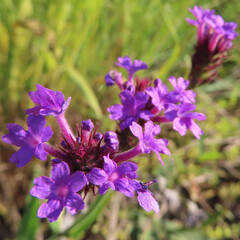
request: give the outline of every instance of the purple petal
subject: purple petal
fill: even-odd
[[[114,120],[122,120],[124,117],[123,106],[119,104],[116,104],[114,105],[107,109],[107,110],[110,114],[109,117]]]
[[[103,170],[99,168],[93,168],[90,172],[86,174],[87,180],[88,178],[88,181],[96,185],[101,185],[107,181],[108,177],[107,173]]]
[[[193,104],[187,103],[183,103],[185,104],[180,105],[178,110],[178,114],[182,114],[189,111],[194,111],[196,108],[197,107]]]
[[[146,110],[141,110],[143,111],[139,112],[139,118],[146,120],[150,120],[150,118],[152,118],[154,116],[150,111]]]
[[[52,127],[48,126],[44,128],[42,134],[41,133],[41,138],[42,142],[46,142],[50,140],[53,134],[52,130],[51,132],[51,128]]]
[[[44,144],[39,144],[36,149],[35,151],[35,155],[38,159],[42,160],[46,160],[47,158],[48,152],[45,151],[43,145]]]
[[[138,169],[138,165],[134,163],[130,162],[124,162],[126,163],[122,163],[118,168],[116,172],[118,173],[119,177],[123,177],[121,176],[128,174],[130,172],[134,172]]]
[[[145,137],[150,136],[155,136],[159,134],[161,130],[161,129],[159,125],[154,125],[152,121],[149,121],[145,123],[144,126],[144,135]]]
[[[9,131],[9,133],[3,136],[2,135],[2,140],[6,143],[11,144],[16,146],[21,147],[25,144],[26,132],[20,125],[9,123],[11,124],[7,124],[7,128]]]
[[[37,137],[41,135],[43,131],[43,129],[46,123],[45,117],[44,117],[40,115],[36,116],[37,115],[29,115],[27,119],[27,123],[29,131],[32,135]]]
[[[199,124],[196,124],[192,119],[191,121],[191,125],[189,126],[189,130],[192,131],[192,132],[197,139],[200,139],[200,135],[204,135],[202,134],[204,133],[198,125]]]
[[[69,183],[68,184],[72,192],[77,192],[81,190],[87,183],[87,179],[85,175],[83,175],[85,174],[79,171],[76,172],[70,175],[69,179]]]
[[[187,113],[186,112],[185,117],[189,118],[193,118],[198,120],[201,121],[206,120],[206,116],[202,113],[194,112],[190,113]]]
[[[114,190],[113,188],[114,191],[115,189],[115,188],[113,184],[114,183],[111,183],[107,182],[109,183],[104,183],[99,189],[99,194],[101,195],[105,194],[108,189],[110,186],[111,185],[113,185]]]
[[[132,124],[132,123],[137,121],[137,116],[128,116],[130,117],[126,117],[124,120],[124,121],[121,122],[120,125],[121,130],[124,130]]]
[[[117,164],[108,157],[110,156],[105,156],[103,157],[104,159],[104,171],[109,175],[115,171],[117,167]]]
[[[141,140],[143,137],[143,131],[141,126],[135,122],[132,122],[132,125],[129,126],[130,130],[131,130],[132,134]]]
[[[17,163],[17,167],[22,167],[24,166],[30,161],[34,154],[35,150],[34,148],[26,146],[25,146],[21,148],[17,151],[18,152],[13,153],[10,159],[10,162],[13,163]]]
[[[173,129],[179,132],[180,135],[182,136],[186,135],[187,131],[186,122],[185,123],[186,119],[182,120],[184,119],[179,118],[175,118],[173,121]]]
[[[40,199],[48,199],[51,194],[51,189],[54,183],[50,178],[43,176],[41,177],[35,178],[34,181],[35,186],[30,190],[30,193],[31,195]]]
[[[65,162],[60,162],[62,163],[55,164],[52,168],[51,174],[51,178],[55,181],[57,181],[61,180],[65,178],[67,180],[68,180],[70,172],[70,170],[68,164]]]
[[[50,222],[56,221],[59,217],[63,209],[63,207],[60,203],[60,201],[56,200],[50,200],[46,203],[44,203],[39,207],[37,215],[40,218],[48,218]]]
[[[128,197],[133,197],[134,193],[134,190],[132,186],[130,185],[128,180],[124,178],[119,178],[121,179],[117,179],[114,183],[114,185],[116,190],[121,192]]]
[[[85,206],[84,202],[79,194],[73,193],[70,195],[69,195],[67,200],[65,206],[69,213],[70,212],[72,214],[76,214],[78,210],[82,210]]]
[[[144,92],[139,92],[134,96],[134,100],[136,108],[137,109],[139,110],[144,108],[149,98],[149,96]],[[129,107],[129,102],[128,105]]]
[[[62,109],[61,113],[65,112],[69,105],[71,100],[71,97],[68,97],[66,101],[62,104]]]
[[[124,91],[120,93],[121,100],[122,104],[124,107],[125,108],[129,108],[134,106],[134,99],[132,93],[128,90],[124,90]]]
[[[148,212],[150,212],[152,210],[157,213],[159,213],[159,206],[157,202],[150,192],[146,190],[144,191],[145,190],[141,190],[137,192],[138,194],[138,200],[141,207]]]

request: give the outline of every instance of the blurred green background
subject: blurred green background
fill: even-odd
[[[165,83],[170,75],[188,77],[191,65],[191,56],[196,39],[196,28],[186,22],[185,17],[192,17],[188,9],[196,4],[213,9],[227,21],[234,21],[240,24],[240,0],[219,0],[207,1],[185,0],[178,1],[174,0],[60,0],[56,1],[42,0],[0,0],[0,126],[1,136],[7,132],[6,124],[12,121],[26,127],[24,109],[34,106],[28,97],[28,91],[35,90],[37,82],[53,90],[62,91],[66,97],[72,96],[71,104],[67,112],[67,117],[72,127],[82,120],[91,118],[100,125],[101,130],[115,130],[115,122],[108,119],[106,108],[119,101],[118,96],[119,92],[116,87],[106,88],[104,84],[104,76],[110,69],[118,69],[113,65],[118,56],[129,55],[132,59],[136,58],[144,61],[150,66],[148,70],[138,72],[140,77],[148,76],[161,78]],[[240,71],[239,64],[240,42],[239,37],[234,42],[234,46],[228,59],[220,69],[218,80],[212,84],[197,89],[197,110],[207,115],[207,120],[199,124],[206,134],[198,142],[190,132],[183,138],[173,131],[163,131],[163,137],[170,140],[169,147],[172,153],[171,157],[164,157],[166,166],[162,167],[154,155],[149,159],[142,155],[137,161],[141,162],[139,174],[144,181],[158,177],[159,183],[151,188],[160,204],[161,211],[159,215],[144,212],[138,205],[136,198],[128,199],[116,193],[94,201],[93,196],[89,196],[85,203],[91,208],[88,213],[78,215],[77,225],[72,230],[66,232],[67,239],[104,239],[111,240],[120,239],[145,240],[164,239],[168,240],[209,239],[239,239],[240,233],[240,125]],[[17,169],[15,165],[9,163],[9,159],[15,148],[0,141],[0,239],[54,239],[75,219],[68,215],[61,217],[57,223],[50,224],[45,220],[37,220],[36,213],[40,201],[28,195],[34,177],[44,174],[49,175],[49,161],[43,162],[34,160],[24,168]],[[58,144],[58,133],[51,142]],[[49,123],[55,123],[53,118],[49,117]]]

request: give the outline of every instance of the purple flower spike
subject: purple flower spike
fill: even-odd
[[[155,136],[159,134],[160,132],[160,128],[158,125],[154,125],[152,121],[149,121],[144,124],[145,129],[143,134],[143,130],[141,126],[135,122],[134,121],[130,127],[129,127],[134,136],[136,136],[139,140],[139,145],[143,153],[151,153],[149,152],[153,151],[156,153],[158,158],[161,162],[164,166],[164,164],[159,154],[160,153],[170,155],[170,150],[166,147],[168,143],[169,142],[165,139],[155,139]]]
[[[57,220],[64,207],[72,214],[76,214],[78,210],[84,209],[84,203],[81,197],[77,192],[78,192],[87,184],[87,180],[85,176],[82,172],[78,171],[70,175],[70,170],[68,164],[64,162],[53,165],[51,175],[52,179],[44,176],[36,178],[34,181],[35,186],[29,191],[31,195],[40,199],[48,199],[48,201],[40,206],[37,214],[39,218],[48,218],[50,222],[52,222]]]
[[[189,84],[189,80],[184,80],[184,78],[182,77],[177,78],[177,79],[173,76],[168,79],[174,88],[174,91],[171,91],[169,94],[170,99],[173,99],[175,103],[179,102],[184,103],[195,103],[195,98],[196,94],[192,91],[190,90],[186,90]]]
[[[116,133],[111,131],[109,131],[104,134],[104,140],[106,147],[107,148],[109,152],[114,152],[118,151],[119,143],[118,138]]]
[[[46,123],[45,117],[41,116],[30,115],[27,119],[28,130],[26,131],[20,125],[10,123],[7,126],[9,133],[3,136],[2,139],[4,142],[20,147],[20,149],[15,153],[13,153],[10,159],[10,162],[17,163],[17,167],[22,167],[26,165],[31,159],[35,155],[38,159],[42,160],[46,160],[48,153],[44,150],[43,143],[49,141],[53,134],[51,130],[50,126],[44,127]]]
[[[33,91],[29,92],[29,95],[31,99],[37,106],[29,109],[26,109],[25,112],[27,114],[39,114],[44,116],[49,115],[58,116],[64,113],[68,107],[70,103],[71,97],[69,97],[65,102],[65,98],[63,94],[59,91],[53,91],[42,86],[38,84],[37,85],[37,91]]]
[[[88,181],[96,185],[100,185],[99,192],[102,196],[107,191],[109,187],[113,190],[116,190],[121,192],[128,197],[133,197],[135,189],[135,181],[131,179],[133,179],[137,178],[136,169],[137,171],[138,167],[137,164],[129,162],[122,163],[120,166],[116,166],[118,165],[108,157],[110,156],[104,156],[104,170],[99,168],[94,168],[86,175],[88,179]]]
[[[145,120],[149,120],[153,115],[150,111],[144,109],[149,97],[146,93],[142,92],[138,92],[134,97],[131,92],[127,90],[124,90],[120,95],[121,97],[122,105],[118,104],[116,104],[107,109],[110,114],[110,118],[115,120],[119,120],[122,121],[120,125],[121,130],[123,130],[130,126],[132,122],[136,122],[140,118]]]
[[[197,139],[200,139],[200,135],[204,134],[203,133],[203,132],[199,126],[192,120],[194,119],[198,119],[196,120],[202,121],[206,119],[205,115],[202,113],[195,112],[191,112],[189,111],[194,111],[196,108],[196,106],[192,104],[186,103],[179,106],[175,105],[176,106],[171,106],[166,110],[165,115],[168,120],[173,121],[173,129],[179,132],[179,134],[183,136],[187,133],[187,129],[189,129],[194,135]]]
[[[131,58],[127,56],[123,57],[118,57],[118,62],[115,62],[116,65],[124,68],[128,71],[129,75],[129,76],[128,80],[132,82],[133,82],[133,76],[136,71],[147,69],[148,67],[146,63],[139,60],[134,60],[132,64],[132,62]]]

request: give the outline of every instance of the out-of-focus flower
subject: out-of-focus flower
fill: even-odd
[[[196,108],[195,104],[186,103],[185,104],[168,106],[170,107],[166,110],[165,115],[168,120],[173,121],[173,129],[179,132],[179,134],[183,136],[187,133],[187,129],[189,129],[194,135],[198,140],[203,133],[203,132],[199,126],[195,123],[193,119],[198,119],[196,120],[202,121],[206,119],[205,115],[203,113],[193,112]]]

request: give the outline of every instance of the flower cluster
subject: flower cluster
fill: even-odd
[[[48,218],[50,222],[57,220],[64,207],[72,214],[76,214],[80,210],[84,208],[84,202],[81,194],[85,196],[90,190],[95,194],[97,190],[101,195],[105,194],[108,188],[121,192],[128,197],[133,197],[136,191],[140,205],[147,211],[154,210],[157,214],[159,211],[159,207],[151,192],[138,180],[138,176],[136,172],[138,168],[138,164],[128,161],[134,157],[142,153],[156,152],[161,161],[159,153],[170,154],[167,148],[167,140],[154,138],[160,131],[160,127],[155,125],[151,122],[146,122],[144,134],[141,126],[136,123],[130,126],[132,133],[139,138],[139,142],[135,147],[128,151],[124,152],[120,151],[118,136],[116,132],[109,131],[103,134],[99,133],[91,120],[82,121],[81,126],[77,125],[77,132],[76,136],[73,134],[65,116],[65,112],[70,102],[70,97],[66,102],[64,95],[60,92],[51,90],[37,84],[37,91],[29,93],[31,99],[37,106],[26,110],[28,130],[16,124],[7,124],[9,132],[1,138],[6,143],[14,145],[21,148],[9,158],[12,163],[17,163],[17,167],[23,167],[31,160],[33,156],[41,160],[46,160],[48,155],[52,156],[52,165],[51,178],[45,176],[39,177],[34,180],[34,187],[31,189],[30,194],[40,199],[47,199],[48,201],[40,206],[38,213],[38,218]],[[54,116],[61,130],[60,145],[55,147],[48,143],[53,134],[50,126],[45,127],[46,123],[46,117],[50,115]]]
[[[195,5],[193,9],[189,9],[192,14],[197,18],[195,20],[187,18],[188,23],[197,27],[197,43],[195,47],[195,52],[192,58],[192,69],[189,78],[191,82],[190,88],[191,87],[213,81],[216,77],[218,68],[223,62],[228,55],[228,51],[232,46],[232,41],[239,35],[235,30],[238,25],[234,22],[225,22],[221,15],[216,15],[214,10],[205,9]]]
[[[134,75],[137,71],[147,69],[148,65],[140,60],[133,60],[127,56],[118,58],[115,64],[127,70],[128,74],[126,81],[124,81],[123,75],[115,70],[110,71],[105,77],[106,85],[111,86],[115,84],[119,87],[121,103],[109,107],[110,118],[119,122],[116,130],[103,133],[98,132],[98,125],[94,126],[93,122],[89,119],[76,126],[76,135],[72,132],[65,115],[67,109],[70,103],[71,97],[65,99],[63,93],[48,89],[38,84],[37,90],[29,93],[30,99],[37,105],[26,110],[28,130],[16,124],[11,123],[7,125],[8,133],[1,137],[3,141],[21,148],[16,153],[12,154],[10,161],[20,167],[25,166],[34,156],[41,160],[46,160],[48,155],[52,157],[51,161],[52,169],[50,178],[45,176],[39,177],[34,180],[34,186],[30,191],[31,196],[48,200],[40,206],[37,214],[39,218],[47,218],[51,221],[56,221],[65,207],[72,215],[85,208],[84,199],[87,193],[91,191],[95,195],[97,190],[101,196],[106,193],[110,187],[113,191],[118,191],[131,198],[136,194],[140,206],[147,211],[153,211],[159,214],[159,205],[148,188],[157,181],[153,180],[143,183],[137,177],[138,164],[133,162],[135,157],[142,153],[147,154],[154,152],[161,163],[165,165],[160,154],[171,155],[167,147],[168,140],[158,137],[161,131],[162,123],[171,123],[174,130],[183,136],[190,130],[198,140],[203,132],[194,120],[202,121],[206,119],[205,114],[195,112],[196,94],[190,89],[195,83],[195,78],[201,69],[212,61],[212,57],[219,53],[225,53],[231,46],[231,42],[237,35],[233,29],[237,28],[235,23],[224,23],[223,19],[212,11],[203,9],[195,6],[192,12],[198,20],[188,20],[189,23],[198,27],[198,43],[192,69],[190,81],[180,77],[171,76],[168,80],[171,86],[171,90],[159,79],[155,79],[152,86],[152,81],[147,78],[141,79]],[[60,142],[58,146],[53,146],[49,142],[53,134],[50,126],[45,127],[46,119],[50,115],[54,117],[60,129]],[[198,62],[199,51],[207,54],[202,57],[204,64]]]
[[[185,135],[188,129],[193,133],[195,137],[199,139],[203,132],[200,128],[194,121],[194,119],[201,121],[207,119],[203,113],[193,112],[196,108],[194,104],[196,95],[192,90],[188,90],[189,80],[185,80],[182,76],[177,78],[172,76],[168,79],[174,90],[169,91],[167,87],[159,78],[154,81],[154,87],[150,87],[150,80],[146,85],[146,81],[144,78],[142,84],[139,78],[135,85],[134,81],[129,82],[129,77],[126,82],[122,84],[120,96],[122,104],[116,104],[108,108],[110,114],[109,116],[111,119],[120,121],[120,129],[125,131],[128,127],[132,131],[134,125],[136,129],[136,122],[143,123],[143,120],[151,122],[156,122],[160,123],[165,122],[172,122],[174,130],[178,131],[181,136]],[[122,83],[122,74],[118,73],[119,79]],[[140,64],[140,60],[136,60],[140,66],[145,65],[144,63]],[[125,59],[129,60],[129,56],[125,56],[122,61]],[[129,66],[121,65],[128,70]],[[106,81],[107,86],[109,86],[108,82]],[[137,87],[141,84],[141,88]],[[160,132],[160,127],[158,132],[156,135]],[[138,137],[138,135],[133,133],[134,135]],[[130,79],[133,79],[132,74]]]

